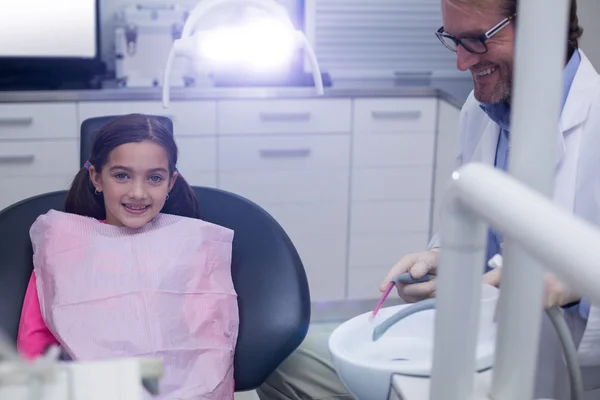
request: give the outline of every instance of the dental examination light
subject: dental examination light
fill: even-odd
[[[199,75],[207,75],[216,70],[241,67],[246,71],[276,73],[284,67],[292,58],[295,51],[302,48],[310,63],[315,87],[318,95],[323,95],[323,83],[320,68],[315,54],[303,32],[295,28],[285,8],[275,0],[201,0],[191,12],[184,25],[181,38],[174,41],[168,57],[164,73],[162,97],[163,107],[168,108],[170,99],[170,86],[169,81],[174,58],[180,56],[192,60],[194,72]],[[215,20],[214,16],[227,9],[235,11],[236,15],[242,15],[241,22],[211,27]]]

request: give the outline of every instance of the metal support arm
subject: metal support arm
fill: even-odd
[[[526,252],[540,261],[545,268],[593,302],[600,303],[600,269],[598,265],[597,249],[600,244],[600,230],[586,221],[555,205],[551,200],[506,174],[483,164],[468,164],[454,173],[449,194],[449,207],[443,221],[443,232],[452,233],[465,238],[443,245],[440,257],[438,304],[435,338],[431,394],[432,399],[461,400],[468,399],[473,387],[474,361],[479,301],[472,301],[478,298],[480,287],[481,271],[475,268],[473,263],[483,261],[481,254],[481,245],[485,232],[475,220],[485,221],[517,242]],[[540,322],[541,306],[538,311],[525,308],[511,310],[511,317],[523,324],[519,329],[523,331],[539,329],[534,325]],[[505,383],[503,390],[514,394],[519,399],[531,398],[531,389],[527,386],[518,386],[518,379]],[[496,364],[506,366],[502,359],[522,356],[518,342],[513,346],[496,353]],[[510,366],[512,376],[533,375],[530,363],[517,363]],[[531,294],[524,290],[512,291],[509,295],[524,303],[531,300]],[[498,332],[502,332],[502,327],[513,321],[499,320]],[[479,273],[479,280],[475,283],[473,270]],[[498,366],[493,374],[504,373]],[[457,284],[457,274],[463,282]],[[538,341],[526,345],[538,346]],[[468,242],[477,246],[465,246]],[[470,231],[459,231],[469,227]]]

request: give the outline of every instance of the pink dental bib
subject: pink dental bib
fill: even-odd
[[[121,228],[101,223],[94,219],[52,210],[37,219],[30,231],[34,254],[34,269],[42,316],[48,328],[73,359],[82,361],[126,357],[157,357],[163,360],[163,377],[160,382],[160,395],[154,399],[168,400],[233,400],[233,361],[239,326],[237,299],[231,276],[231,259],[233,231],[201,220],[164,214],[160,214],[140,229]]]

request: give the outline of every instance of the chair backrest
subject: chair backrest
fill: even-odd
[[[217,189],[193,187],[199,201],[202,219],[234,230],[232,265],[233,282],[238,295],[240,319],[240,330],[235,354],[234,371],[236,390],[241,391],[254,389],[261,385],[277,366],[301,344],[307,332],[310,319],[310,301],[308,283],[302,263],[292,243],[280,225],[259,206],[237,195]],[[64,210],[66,192],[62,191],[36,196],[12,205],[0,212],[0,327],[11,339],[16,340],[22,304],[27,285],[33,269],[29,228],[38,216],[51,209]]]
[[[110,116],[105,116],[90,118],[83,121],[80,130],[80,169],[84,164],[90,155],[94,136],[98,130],[119,116],[117,115]],[[147,115],[152,118],[155,118],[159,121],[173,134],[173,124],[170,118],[163,116],[157,116]]]
[[[66,197],[66,191],[59,191],[33,197],[10,206],[0,212],[0,329],[12,339],[16,341],[21,310],[27,286],[30,279],[33,267],[32,256],[33,252],[29,234],[29,229],[38,216],[45,213],[50,209],[63,210]]]
[[[254,389],[261,385],[280,363],[296,349],[305,338],[310,320],[310,298],[308,284],[304,268],[297,252],[283,228],[263,209],[254,203],[240,196],[214,188],[194,187],[202,219],[232,229],[234,233],[232,264],[233,282],[238,295],[240,318],[240,329],[234,363],[234,375],[237,391]],[[33,197],[18,203],[0,212],[0,308],[0,328],[6,331],[10,337],[16,340],[21,309],[25,291],[33,268],[29,229],[37,217],[51,209],[64,210],[66,192],[62,191]],[[89,158],[94,133],[117,116],[107,116],[88,119],[82,123],[81,132],[80,166]],[[159,119],[173,132],[172,121],[166,117],[154,117]]]

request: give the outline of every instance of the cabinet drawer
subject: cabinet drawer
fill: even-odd
[[[0,176],[12,177],[35,176],[41,178],[55,176],[69,176],[73,177],[79,169],[79,148],[76,139],[59,141],[45,142],[27,141],[29,142],[4,142],[0,144]]]
[[[352,203],[351,222],[351,233],[372,234],[377,234],[386,233],[390,234],[399,233],[429,233],[430,206],[431,201],[374,201],[372,202]]]
[[[389,269],[405,255],[416,252],[425,250],[428,244],[428,235],[424,233],[375,234],[362,234],[354,233],[350,235],[349,264],[349,269],[373,267],[379,267]]]
[[[433,165],[434,161],[435,137],[434,133],[406,133],[408,134],[386,135],[382,135],[378,137],[370,137],[357,135],[354,137],[353,150],[353,165],[361,167],[376,167]]]
[[[216,137],[186,137],[176,136],[176,141],[179,153],[178,160],[178,167],[182,174],[188,173],[194,171],[217,171],[217,148]]]
[[[68,190],[74,176],[70,175],[37,177],[35,176],[13,177],[0,176],[0,184],[2,188],[0,192],[0,210],[1,210],[17,202],[33,196],[59,190]]]
[[[216,106],[214,101],[172,101],[168,109],[164,109],[159,101],[138,101],[106,102],[102,101],[100,102],[83,102],[79,103],[79,117],[81,122],[88,118],[101,116],[114,115],[121,115],[133,113],[141,113],[145,114],[170,117],[173,122],[174,135],[178,136],[211,135],[216,135]]]
[[[335,204],[346,204],[349,196],[349,174],[347,170],[317,171],[274,171],[226,172],[219,172],[219,187],[245,197],[263,206],[270,204],[307,203],[316,203],[331,202]]]
[[[356,135],[374,135],[382,133],[413,132],[434,132],[436,128],[437,112],[437,99],[433,98],[402,98],[400,99],[356,99],[354,105],[354,127]]]
[[[350,164],[350,138],[343,136],[266,137],[231,137],[219,138],[219,169],[223,171],[274,170],[312,170],[332,167],[348,169]]]
[[[424,166],[422,167],[386,168],[355,168],[352,172],[352,201],[358,201],[381,200],[428,200],[431,198],[432,186],[432,167]]]
[[[188,184],[192,186],[210,187],[215,188],[217,187],[217,171],[189,171],[183,176]]]
[[[351,99],[303,99],[301,100],[256,100],[234,101],[221,101],[218,105],[218,127],[219,134],[277,134],[320,133],[349,133],[351,129]]]
[[[272,215],[288,234],[293,237],[324,235],[343,237],[347,237],[347,223],[348,215],[346,203],[336,203],[327,201],[319,204],[266,204],[263,208],[271,215]]]
[[[337,301],[345,299],[346,265],[345,261],[346,257],[346,237],[323,235],[312,235],[293,238],[291,239],[299,254],[306,272],[310,289],[311,301],[315,302],[322,301]]]
[[[62,138],[77,139],[79,135],[79,127],[77,119],[77,109],[75,103],[29,103],[25,104],[0,104],[0,140],[5,139],[58,139]]]

